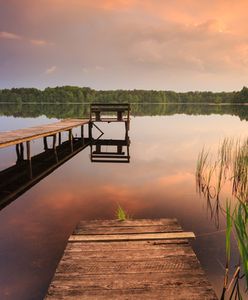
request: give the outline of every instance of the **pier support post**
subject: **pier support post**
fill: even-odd
[[[22,162],[24,159],[24,150],[23,143],[19,143],[21,144],[16,144],[16,149],[17,159],[17,163]]]
[[[94,123],[90,122],[88,124],[88,136],[91,141],[92,138],[92,130],[93,124]]]
[[[56,134],[54,134],[53,137],[53,150],[57,149],[56,148]]]
[[[61,136],[61,132],[59,132],[59,145],[61,145],[62,137]]]
[[[69,139],[71,150],[72,153],[73,151],[73,137],[71,128],[68,132]]]
[[[56,144],[56,137],[57,139],[56,134],[54,134],[53,137],[53,149],[55,156],[56,161],[58,164],[58,158]]]
[[[84,125],[82,125],[81,128],[81,137],[83,145],[85,144],[84,133]]]
[[[44,150],[46,150],[44,151],[48,150],[47,137],[43,137]]]
[[[30,145],[30,141],[27,141],[26,144],[27,155],[27,159],[29,167],[29,174],[31,180],[33,176],[32,169],[31,153]]]

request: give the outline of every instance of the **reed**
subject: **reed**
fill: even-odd
[[[212,209],[211,199],[216,201],[216,207],[226,214],[226,264],[223,288],[221,299],[225,299],[226,292],[230,290],[230,300],[233,296],[237,299],[242,299],[239,286],[239,280],[244,276],[247,290],[248,292],[248,139],[243,141],[225,138],[222,142],[217,153],[214,157],[207,151],[203,148],[198,157],[196,168],[196,179],[198,191],[206,197],[208,205],[210,203]],[[229,280],[231,252],[231,233],[234,233],[240,256],[240,261],[230,281]],[[225,184],[231,185],[231,193],[235,200],[236,206],[231,210],[231,200],[227,201],[225,209],[219,206],[219,200],[222,189]],[[245,274],[240,276],[241,271]]]
[[[233,195],[240,198],[244,201],[248,201],[248,138],[242,144],[239,140],[227,139],[226,137],[220,145],[218,153],[214,160],[213,160],[208,151],[203,148],[198,156],[196,168],[196,178],[198,190],[208,197],[213,198],[213,193],[215,198],[219,198],[223,185],[228,182],[231,183]]]

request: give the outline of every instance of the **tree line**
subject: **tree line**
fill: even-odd
[[[197,91],[193,92],[183,92],[148,90],[95,90],[88,87],[62,86],[62,87],[48,88],[41,90],[34,88],[20,88],[4,89],[0,90],[0,102],[29,103],[90,103],[94,102],[105,103],[122,103],[126,102],[131,103],[216,103],[214,104],[223,103],[243,103],[248,102],[248,87],[243,87],[241,91],[229,92],[210,92],[212,91],[201,92]]]

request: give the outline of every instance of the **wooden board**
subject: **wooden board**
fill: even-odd
[[[13,145],[44,137],[56,134],[56,133],[66,131],[71,129],[75,127],[82,126],[86,124],[88,124],[89,120],[81,119],[66,119],[68,120],[64,120],[51,124],[49,124],[22,129],[4,132],[0,132],[0,148],[1,148]]]
[[[155,240],[176,239],[186,239],[195,238],[195,237],[194,233],[190,232],[177,232],[161,233],[157,232],[153,233],[146,233],[142,232],[141,234],[117,234],[119,235],[110,234],[104,235],[106,234],[90,235],[73,235],[69,238],[69,242],[97,242],[104,241],[108,242],[113,241],[132,241],[137,240],[135,241],[144,240]]]
[[[152,220],[140,219],[142,220],[113,221],[81,221],[71,236],[47,293],[46,299],[136,299],[200,299],[217,299],[215,294],[206,277],[187,239],[181,237],[186,235],[175,219],[166,219]],[[126,236],[133,237],[130,241],[126,241]],[[177,237],[176,240],[170,237]],[[158,239],[154,239],[157,235]]]

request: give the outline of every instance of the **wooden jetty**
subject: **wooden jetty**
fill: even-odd
[[[190,232],[183,232],[176,219],[160,219],[154,220],[141,219],[121,221],[113,220],[81,221],[70,237],[63,256],[58,266],[45,298],[49,300],[62,299],[114,299],[118,300],[131,299],[155,299],[208,300],[217,298],[204,273],[197,258],[188,242],[188,238],[194,238],[194,234]]]
[[[40,138],[46,138],[50,136],[56,136],[57,133],[61,133],[67,131],[69,132],[69,140],[72,135],[72,129],[79,126],[83,127],[84,125],[89,123],[89,120],[77,119],[67,119],[51,124],[49,124],[22,129],[4,132],[0,132],[0,148],[6,147],[14,145],[21,144],[25,142],[29,143],[32,139],[33,140]]]

